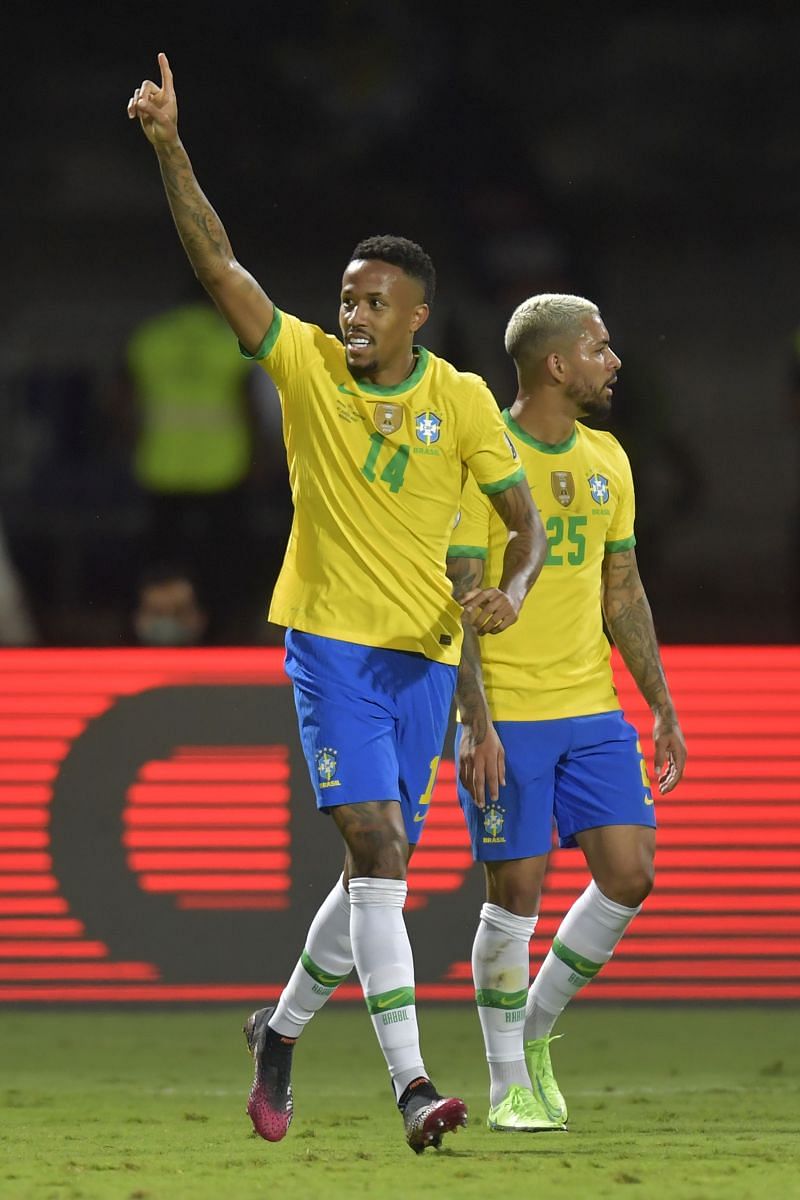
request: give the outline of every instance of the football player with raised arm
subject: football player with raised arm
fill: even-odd
[[[411,1146],[418,1153],[467,1121],[462,1100],[440,1095],[427,1075],[419,1047],[412,956],[403,916],[408,855],[422,832],[447,724],[462,640],[461,609],[446,578],[445,559],[466,473],[499,514],[508,539],[497,586],[470,592],[471,618],[478,633],[497,634],[513,624],[544,559],[545,537],[516,453],[490,393],[478,377],[462,373],[414,342],[433,300],[435,274],[428,255],[405,237],[369,237],[354,249],[343,273],[339,305],[341,340],[279,309],[234,256],[227,233],[199,186],[178,133],[174,81],[166,56],[159,54],[160,83],[144,80],[127,106],[156,152],[171,213],[192,267],[239,339],[243,352],[267,371],[279,389],[294,511],[288,548],[272,600],[270,619],[286,626],[286,669],[293,682],[300,734],[319,808],[331,816],[345,841],[345,870],[315,916],[299,961],[276,1007],[257,1010],[244,1027],[256,1068],[247,1108],[258,1134],[274,1142],[285,1136],[292,1116],[290,1073],[293,1046],[306,1024],[355,965]]]

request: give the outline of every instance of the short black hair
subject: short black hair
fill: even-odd
[[[152,587],[159,587],[176,582],[187,582],[192,588],[197,598],[198,594],[198,584],[194,573],[186,564],[176,561],[153,562],[141,571],[136,584],[137,592],[139,596],[145,591]]]
[[[349,261],[375,259],[400,267],[409,276],[422,284],[424,291],[424,300],[427,305],[432,305],[434,299],[436,286],[436,273],[431,258],[418,244],[404,237],[389,235],[375,235],[362,240],[355,246]]]

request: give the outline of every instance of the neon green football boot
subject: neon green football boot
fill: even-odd
[[[569,1115],[564,1097],[559,1089],[553,1074],[549,1049],[550,1043],[564,1035],[553,1035],[524,1042],[525,1061],[532,1084],[533,1094],[540,1103],[551,1121],[560,1124],[566,1123]]]
[[[562,1122],[553,1120],[543,1105],[531,1090],[518,1085],[512,1085],[503,1100],[497,1105],[490,1108],[487,1120],[489,1130],[501,1132],[530,1132],[565,1131],[566,1127]]]

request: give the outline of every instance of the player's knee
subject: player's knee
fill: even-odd
[[[637,908],[644,902],[652,890],[654,883],[654,869],[653,862],[637,864],[604,884],[597,881],[601,891],[610,899],[626,907]]]
[[[540,901],[540,889],[535,886],[528,886],[521,884],[513,884],[502,887],[498,890],[496,899],[490,899],[490,902],[496,904],[515,916],[530,917],[534,916],[538,913]]]
[[[497,906],[516,916],[531,917],[538,914],[541,896],[541,882],[540,871],[507,870],[508,864],[487,864],[486,877],[488,902]]]
[[[370,838],[358,839],[349,845],[350,869],[349,873],[351,877],[370,878],[405,879],[408,856],[408,843],[403,834],[391,827],[384,830],[373,830]]]

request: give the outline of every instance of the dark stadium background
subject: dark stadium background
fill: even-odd
[[[201,181],[227,226],[236,251],[281,305],[335,329],[339,273],[356,239],[374,231],[400,231],[424,243],[439,266],[439,300],[425,337],[430,347],[485,375],[503,406],[512,398],[514,379],[502,348],[503,325],[515,304],[535,290],[575,290],[598,300],[624,363],[612,425],[633,458],[639,490],[639,554],[661,636],[669,642],[794,640],[798,623],[798,442],[800,418],[793,340],[800,323],[800,141],[796,57],[800,20],[794,3],[569,5],[336,2],[232,3],[21,5],[5,6],[4,299],[0,336],[0,513],[46,644],[119,644],[124,641],[142,513],[116,420],[113,388],[126,341],[137,322],[191,295],[192,278],[170,223],[151,150],[124,113],[133,85],[156,70],[155,52],[166,49],[175,71],[183,135]],[[242,602],[224,628],[227,641],[275,640],[260,616],[283,546],[287,517],[284,484],[262,480],[250,497],[254,565],[241,581]]]
[[[37,625],[41,648],[0,653],[0,1000],[101,998],[123,984],[159,997],[160,984],[206,988],[205,998],[251,1000],[283,978],[340,859],[337,840],[313,813],[273,630],[262,615],[285,541],[290,508],[273,432],[264,444],[269,469],[249,489],[242,574],[218,582],[211,648],[176,652],[134,651],[130,617],[145,520],[118,414],[120,368],[129,334],[143,320],[197,294],[167,211],[152,151],[124,113],[128,97],[165,49],[175,72],[181,131],[201,183],[225,222],[237,253],[281,306],[335,330],[340,273],[356,240],[373,232],[403,232],[428,248],[439,270],[439,296],[424,340],[433,349],[485,377],[503,406],[513,398],[514,376],[501,344],[510,310],[533,291],[574,290],[598,301],[623,364],[611,427],[629,451],[638,483],[638,554],[662,641],[669,647],[691,755],[686,782],[664,809],[657,892],[593,995],[795,999],[799,996],[797,868],[800,864],[800,661],[794,643],[800,621],[800,287],[800,109],[796,74],[800,24],[796,3],[484,5],[387,1],[230,3],[7,4],[3,10],[3,300],[0,324],[0,516]],[[482,886],[468,862],[446,762],[430,867],[455,973],[445,981],[450,995],[469,996],[467,957]],[[221,817],[180,823],[159,788],[179,781],[192,806],[203,754],[234,793],[244,777],[266,788],[261,826],[280,829],[284,840],[252,839],[253,812],[218,846]],[[408,917],[428,997],[442,982],[441,948],[418,895]],[[582,883],[572,866],[550,889],[541,930],[549,932]],[[280,957],[253,958],[254,930],[281,926]],[[250,695],[240,724],[234,691],[263,685],[264,732]],[[155,831],[148,844],[124,839],[142,824]],[[226,642],[260,649],[225,654]],[[166,804],[156,831],[151,806]]]

